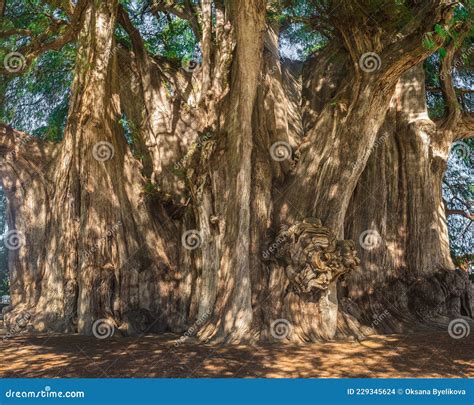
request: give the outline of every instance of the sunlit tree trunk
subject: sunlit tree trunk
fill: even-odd
[[[49,206],[51,202],[51,191],[44,173],[56,152],[54,145],[39,142],[33,137],[5,126],[0,126],[2,164],[0,165],[1,181],[2,188],[7,200],[6,218],[8,230],[3,237],[3,243],[8,254],[8,267],[10,282],[11,303],[17,314],[23,314],[35,307],[41,285],[42,272],[46,265],[45,255],[46,230],[49,214]]]
[[[91,334],[96,320],[106,319],[111,327],[121,329],[126,333],[139,333],[151,324],[164,331],[173,318],[168,303],[174,281],[167,274],[173,266],[165,249],[171,249],[172,243],[165,247],[160,237],[160,229],[148,212],[149,201],[144,196],[144,181],[139,163],[131,154],[125,141],[119,121],[121,115],[119,106],[116,59],[113,55],[114,39],[118,2],[111,0],[98,3],[90,2],[82,15],[82,29],[78,38],[79,50],[65,135],[53,159],[49,156],[45,157],[46,167],[41,175],[47,179],[45,188],[49,191],[48,208],[43,224],[44,239],[33,240],[29,228],[42,225],[34,220],[25,230],[28,236],[24,250],[29,249],[28,243],[43,243],[44,266],[27,263],[27,269],[18,267],[16,271],[31,272],[36,283],[33,293],[23,302],[34,315],[32,322],[36,330],[75,331]],[[30,279],[23,275],[23,286]],[[27,294],[28,288],[22,287],[23,294]]]
[[[423,48],[419,34],[449,19],[449,8],[434,7],[414,31],[387,37],[382,29],[367,33],[363,17],[353,15],[352,3],[344,3],[332,17],[336,38],[303,65],[282,59],[279,54],[279,23],[265,20],[267,4],[263,0],[218,2],[201,1],[195,13],[179,10],[188,19],[201,47],[202,64],[194,73],[147,52],[144,41],[117,0],[83,1],[75,75],[64,140],[55,145],[32,141],[33,149],[21,148],[23,135],[1,126],[2,157],[18,149],[20,156],[1,167],[2,180],[9,202],[9,224],[26,235],[25,245],[10,255],[14,308],[8,316],[11,322],[28,310],[35,330],[92,333],[97,320],[105,320],[114,329],[127,334],[169,330],[177,333],[199,321],[198,337],[204,341],[237,342],[249,339],[276,340],[274,324],[283,322],[293,332],[283,337],[299,342],[333,338],[337,335],[362,334],[374,329],[370,317],[385,312],[387,303],[375,297],[374,290],[397,302],[389,317],[379,324],[392,330],[407,319],[416,324],[420,309],[446,302],[445,315],[461,313],[461,293],[446,290],[464,281],[452,270],[440,186],[453,133],[439,128],[427,117],[420,71],[403,74],[434,51]],[[358,248],[362,263],[359,271],[351,249],[364,231],[374,229],[380,234],[381,246],[372,250]],[[295,268],[293,261],[307,254],[301,238],[321,248],[305,268]],[[131,41],[116,44],[114,34],[119,23]],[[283,231],[310,230],[290,241],[279,239]],[[127,144],[120,122],[123,118],[131,134]],[[369,52],[375,65],[360,59]],[[172,4],[156,3],[156,7],[169,10]],[[298,288],[308,280],[309,290]],[[27,180],[35,187],[20,187]],[[443,41],[435,37],[435,48]],[[354,21],[349,33],[347,21]]]
[[[293,173],[286,180],[281,188],[284,192],[277,205],[275,224],[291,224],[306,217],[316,217],[340,239],[344,239],[344,220],[351,196],[369,157],[399,78],[404,72],[427,57],[431,52],[423,47],[418,35],[402,35],[399,41],[389,41],[383,32],[368,33],[362,23],[347,32],[347,21],[352,19],[356,22],[359,17],[352,3],[343,3],[336,14],[334,24],[338,31],[343,47],[337,43],[329,44],[318,56],[318,68],[308,73],[307,89],[303,89],[304,123],[304,137],[297,150],[298,160]],[[282,311],[294,324],[296,332],[301,340],[313,340],[319,338],[331,339],[335,336],[340,318],[338,307],[337,286],[334,281],[328,289],[307,296],[285,292],[284,283],[276,288],[285,298],[287,310]],[[439,9],[422,22],[423,29],[428,30],[434,19],[447,21],[448,17]],[[323,99],[317,100],[315,95],[320,95]],[[436,47],[442,43],[439,37]],[[316,312],[317,316],[305,316]]]
[[[450,255],[448,234],[441,186],[454,133],[437,126],[427,115],[423,66],[419,65],[405,74],[399,82],[386,117],[363,173],[355,189],[345,221],[346,236],[358,241],[358,252],[363,264],[361,271],[351,274],[344,283],[344,307],[363,322],[385,332],[402,330],[407,326],[423,322],[429,325],[446,317],[472,316],[469,303],[470,285],[466,272],[455,271]]]

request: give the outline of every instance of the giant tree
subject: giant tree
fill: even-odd
[[[360,251],[361,264],[355,254],[360,232],[377,227],[386,241],[397,237],[397,248],[409,265],[400,277],[407,285],[416,274],[430,275],[440,267],[452,271],[439,199],[444,164],[435,165],[420,145],[395,156],[402,161],[404,182],[396,181],[393,144],[414,132],[424,143],[420,128],[402,120],[424,112],[423,76],[414,74],[425,59],[445,45],[444,70],[449,70],[458,44],[468,36],[470,25],[468,5],[439,1],[385,2],[383,8],[378,1],[339,2],[325,1],[159,1],[129,2],[80,0],[76,3],[32,0],[25,5],[7,1],[2,27],[4,96],[19,86],[15,79],[41,69],[39,60],[67,50],[74,69],[59,139],[29,136],[6,125],[1,126],[2,183],[9,203],[7,219],[12,236],[21,239],[10,252],[13,308],[8,317],[11,322],[27,310],[34,330],[91,333],[99,319],[127,334],[168,330],[178,333],[198,320],[200,339],[232,342],[247,339],[289,338],[300,342],[334,337],[338,329],[341,334],[369,332],[365,315],[337,304],[367,296],[367,281],[388,280],[399,265],[386,264],[386,254],[375,257]],[[442,144],[444,159],[455,137],[472,135],[471,119],[458,111],[449,80],[442,81],[448,115],[441,123],[416,122],[432,126],[431,142]],[[279,41],[284,31],[300,25],[320,38],[317,50],[301,64],[282,58]],[[355,220],[361,193],[367,187],[384,194],[388,204],[374,214],[372,205]],[[385,234],[378,224],[389,222],[400,205],[406,234],[400,235],[396,224]],[[378,153],[392,156],[383,168],[393,182],[380,186]],[[383,148],[374,146],[381,131],[392,131]],[[438,286],[427,280],[428,293],[439,297]],[[456,277],[444,277],[442,285],[455,288]],[[415,312],[431,301],[413,301]],[[396,283],[387,284],[395,296],[400,290]],[[452,307],[449,316],[460,315],[461,308]],[[439,261],[425,252],[429,245]],[[40,11],[33,18],[27,7]],[[403,84],[411,80],[416,92]],[[429,222],[437,229],[424,229]]]

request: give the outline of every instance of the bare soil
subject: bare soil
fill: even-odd
[[[394,378],[429,377],[474,377],[473,355],[474,351],[474,339],[472,334],[460,339],[452,339],[446,331],[404,335],[374,336],[360,342],[336,342],[300,345],[281,344],[220,346],[192,343],[175,344],[177,336],[148,336],[137,338],[124,338],[114,337],[103,340],[78,335],[60,336],[10,337],[0,341],[0,377],[204,377],[263,377],[267,378],[282,377],[290,378],[303,377],[377,377]]]

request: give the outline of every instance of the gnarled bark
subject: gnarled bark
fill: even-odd
[[[77,331],[87,334],[91,334],[96,320],[105,319],[111,324],[127,333],[135,333],[132,314],[137,311],[149,311],[155,329],[164,329],[173,324],[173,311],[168,306],[174,282],[172,271],[174,265],[167,253],[172,249],[172,242],[165,246],[160,236],[160,228],[149,214],[147,203],[143,196],[144,180],[140,174],[141,168],[128,149],[119,124],[120,113],[118,96],[116,60],[113,56],[114,32],[119,2],[111,0],[98,3],[90,2],[83,14],[82,27],[78,40],[79,50],[69,114],[64,137],[53,160],[41,173],[52,187],[48,196],[49,210],[42,224],[45,236],[29,243],[43,243],[45,265],[25,263],[23,284],[28,282],[27,271],[36,282],[34,290],[23,303],[28,302],[28,310],[33,314],[31,321],[36,330],[53,330],[63,332]],[[19,309],[15,307],[11,315],[13,319]]]
[[[449,241],[441,188],[451,143],[455,132],[437,126],[428,116],[425,98],[424,69],[420,64],[405,74],[400,81],[374,148],[353,195],[346,219],[345,236],[359,241],[359,254],[364,265],[360,271],[349,275],[344,287],[344,307],[360,320],[383,332],[398,331],[418,323],[434,324],[446,317],[472,316],[469,303],[470,287],[467,274],[455,269],[450,256]]]
[[[447,24],[453,7],[432,1],[420,18],[393,37],[367,21],[351,2],[344,2],[326,23],[332,25],[331,42],[302,66],[282,59],[278,50],[279,25],[274,21],[265,23],[266,4],[263,0],[189,3],[184,5],[152,3],[151,12],[167,12],[188,20],[201,49],[202,61],[195,72],[186,72],[177,62],[150,55],[140,34],[116,0],[82,1],[72,10],[79,17],[78,56],[64,141],[53,147],[39,144],[13,165],[6,161],[3,180],[11,208],[8,222],[27,233],[27,243],[12,255],[15,306],[10,320],[29,310],[34,329],[91,334],[99,318],[128,334],[150,331],[180,331],[197,320],[199,339],[232,342],[254,338],[278,340],[281,322],[293,331],[285,337],[299,342],[333,338],[337,334],[367,333],[357,320],[374,327],[366,316],[393,311],[372,296],[370,286],[390,289],[400,318],[388,317],[381,325],[404,321],[408,312],[414,324],[418,309],[447,298],[446,314],[460,313],[451,289],[464,282],[452,271],[439,189],[455,124],[462,127],[462,137],[471,132],[472,120],[454,110],[439,127],[427,117],[420,72],[408,70],[434,51],[423,48],[421,38],[435,23]],[[381,234],[383,255],[360,249],[361,271],[349,237],[358,242],[360,233],[373,227]],[[24,188],[18,197],[14,189],[39,157],[49,162],[35,179],[35,188]],[[132,46],[115,44],[114,33],[118,23],[126,30]],[[124,113],[133,135],[128,146],[119,121]],[[14,145],[9,137],[0,140],[7,154]],[[345,276],[340,292],[344,306],[338,308],[337,285]],[[453,107],[450,85],[446,82],[443,91]],[[39,212],[34,231],[27,218]],[[377,198],[364,201],[368,187]],[[363,64],[368,53],[377,66]],[[280,229],[293,230],[288,241]],[[435,48],[443,41],[435,35]],[[354,24],[347,28],[353,14]]]

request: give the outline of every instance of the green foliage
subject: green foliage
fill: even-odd
[[[433,37],[433,33],[431,32],[429,32],[425,34],[423,38],[422,43],[425,48],[429,50],[434,50],[436,46],[436,43]]]
[[[0,77],[0,120],[47,140],[58,141],[62,138],[67,115],[74,65],[81,62],[84,69],[88,68],[87,61],[76,60],[76,45],[72,43],[57,51],[51,51],[39,56],[27,70],[16,76]],[[282,54],[295,59],[304,60],[327,44],[332,30],[323,24],[334,9],[334,2],[318,0],[271,0],[268,5],[269,12],[268,21],[281,24],[284,29],[279,40]],[[128,12],[132,21],[144,38],[146,51],[175,61],[191,56],[200,57],[198,43],[189,22],[167,13],[151,14],[147,8],[149,1],[135,0],[119,0]],[[0,22],[0,30],[15,29],[28,29],[35,38],[47,32],[52,20],[67,21],[68,17],[64,12],[41,0],[8,0],[7,12]],[[387,32],[397,33],[414,18],[412,3],[404,0],[358,0],[354,5],[354,21],[370,25],[375,32],[382,27]],[[434,26],[432,32],[425,35],[422,40],[427,49],[434,50],[437,46],[435,39],[440,38],[445,41],[444,46],[425,62],[427,86],[436,88],[440,87],[439,72],[440,61],[446,56],[446,45],[459,38],[456,28],[458,22],[467,21],[472,18],[472,7],[458,5],[450,29],[438,24]],[[446,196],[456,195],[461,201],[473,201],[473,181],[468,175],[471,162],[456,163],[451,162],[445,178],[453,190],[445,191]],[[457,57],[453,76],[457,84],[471,89],[474,84],[472,69],[474,62],[474,27],[464,42]],[[466,218],[450,217],[449,222],[453,256],[458,257],[473,254],[466,248],[474,245],[473,241],[465,238]],[[31,38],[23,35],[14,35],[0,39],[0,64],[8,53],[20,49],[31,42]],[[444,112],[444,102],[440,93],[430,92],[427,99],[431,117],[441,117]],[[121,121],[127,141],[135,155],[139,158],[135,144],[138,128],[124,117]],[[124,29],[118,25],[115,32],[117,42],[130,48],[131,41]],[[3,265],[6,256],[0,245],[0,290],[5,272]],[[144,193],[153,194],[159,192],[151,182],[145,186]],[[172,169],[180,176],[186,175],[182,163]],[[175,0],[176,4],[183,5],[185,0]],[[5,218],[0,211],[0,219]],[[189,0],[195,4],[198,0]],[[0,222],[4,230],[5,224]]]
[[[449,34],[449,33],[445,28],[438,24],[436,24],[434,28],[435,33],[436,33],[443,39],[447,39]]]
[[[463,211],[467,213],[472,213],[474,198],[474,180],[471,173],[472,169],[474,144],[474,139],[468,139],[453,144],[443,185],[443,197],[446,202],[449,209],[454,209]],[[450,240],[450,247],[453,260],[459,265],[464,264],[468,266],[474,266],[473,258],[474,252],[474,234],[473,229],[474,223],[470,219],[457,215],[451,215],[447,218]]]
[[[74,65],[76,49],[72,43],[57,51],[47,52],[38,56],[21,75],[3,77],[0,82],[0,120],[6,122],[19,129],[50,140],[61,140],[67,111],[67,106]],[[46,2],[38,0],[8,0],[5,16],[0,23],[2,29],[29,30],[28,36],[22,33],[0,39],[0,61],[2,62],[7,54],[13,51],[17,52],[35,41],[53,41],[54,36],[47,37],[43,36],[53,25],[58,26],[66,22],[68,18],[65,13]],[[63,28],[54,35],[61,35],[65,29]]]
[[[317,19],[315,8],[311,6],[311,2],[298,0],[286,2],[282,6],[281,2],[275,1],[268,17],[270,20],[277,21],[286,28],[282,31],[280,39],[281,51],[283,55],[292,59],[304,60],[310,55],[324,46],[325,46],[329,39],[323,34],[305,22],[313,18]]]
[[[304,24],[298,23],[296,24],[291,24],[283,34],[281,40],[283,51],[285,53],[293,59],[304,60],[315,52],[324,47],[327,43],[327,39],[318,32],[313,31]]]
[[[158,13],[156,17],[146,13],[142,13],[143,4],[131,1],[125,1],[123,2],[129,13],[133,22],[140,32],[145,42],[145,47],[150,53],[163,56],[170,59],[182,59],[183,57],[196,54],[198,50],[198,43],[188,21],[179,18],[173,15],[162,13]]]
[[[5,271],[5,273],[0,273],[0,296],[7,295],[11,294],[10,293],[10,288],[8,275]]]
[[[70,88],[72,81],[75,56],[76,51],[74,45],[68,45],[59,51],[51,51],[40,56],[29,71],[22,75],[9,78],[8,82],[4,83],[4,102],[0,107],[0,120],[7,122],[17,128],[49,140],[58,140],[62,138],[67,112]]]
[[[144,193],[148,195],[155,195],[159,194],[159,190],[156,185],[150,181],[149,181],[145,184],[144,189]]]

